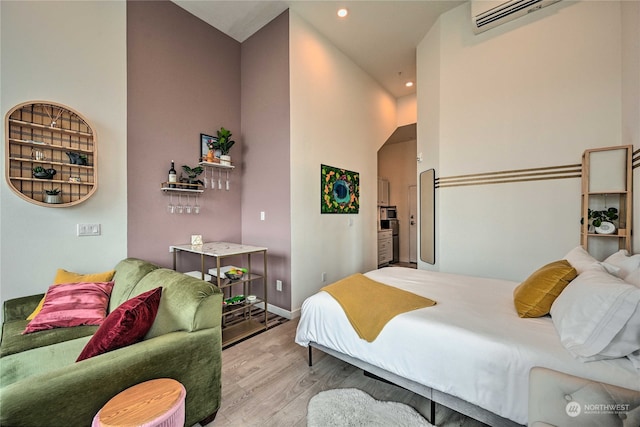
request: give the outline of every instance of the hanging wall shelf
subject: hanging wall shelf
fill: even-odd
[[[93,195],[97,189],[97,142],[96,133],[81,114],[64,105],[48,101],[30,101],[16,106],[8,111],[5,121],[5,138],[6,178],[10,188],[21,198],[37,205],[49,207],[67,207],[81,203]],[[60,190],[60,203],[46,203],[46,191],[50,192],[56,189]]]
[[[219,163],[216,163],[203,161],[199,163],[200,166],[224,169],[233,169],[236,167],[232,165],[227,165]]]
[[[161,184],[161,190],[164,192],[173,192],[194,193],[203,193],[203,188],[201,185],[197,184],[173,183],[165,182]],[[174,188],[170,187],[172,184],[177,186]]]

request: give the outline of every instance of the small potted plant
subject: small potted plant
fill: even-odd
[[[183,165],[182,168],[185,174],[187,175],[186,178],[181,176],[180,182],[189,184],[193,185],[195,184],[200,185],[204,185],[203,181],[197,178],[204,170],[203,167],[199,166],[192,168],[186,165]],[[194,188],[189,186],[188,188]]]
[[[614,232],[616,228],[613,222],[619,218],[618,213],[618,208],[610,207],[605,210],[593,210],[589,209],[588,214],[589,224],[594,228],[596,233],[601,234],[610,234]]]
[[[45,194],[44,201],[45,203],[54,204],[58,204],[62,202],[61,197],[61,191],[58,187],[53,189],[46,189],[44,190]]]
[[[215,143],[215,148],[220,150],[220,160],[221,164],[227,165],[231,165],[231,158],[229,155],[229,151],[231,147],[235,144],[235,141],[231,139],[232,133],[228,130],[222,127],[217,132],[217,140]]]
[[[51,168],[49,169],[45,169],[41,166],[38,166],[33,168],[33,175],[35,178],[42,179],[52,179],[55,174],[57,173],[55,169]]]

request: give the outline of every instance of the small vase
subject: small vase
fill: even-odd
[[[206,156],[206,161],[209,162],[213,162],[215,157],[214,151],[213,150],[209,150]]]
[[[59,194],[52,195],[48,194],[45,194],[44,202],[50,204],[57,204],[61,203],[61,195]]]
[[[72,152],[68,152],[65,154],[67,154],[69,158],[70,164],[77,164],[79,160],[79,155],[76,153]]]
[[[220,164],[222,165],[226,165],[230,166],[231,164],[231,157],[228,155],[221,155],[220,158]]]

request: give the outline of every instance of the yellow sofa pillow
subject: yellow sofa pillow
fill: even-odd
[[[108,271],[100,273],[87,274],[83,274],[67,271],[63,269],[58,269],[53,282],[54,285],[61,284],[71,283],[88,282],[92,283],[99,282],[110,282],[115,274],[115,270]],[[33,312],[28,316],[26,320],[32,320],[41,311],[45,298],[43,297]]]
[[[527,279],[514,289],[514,303],[519,316],[523,318],[528,317],[539,317],[549,314],[552,304],[562,291],[577,275],[577,271],[565,260],[562,260],[553,262],[542,267],[530,275]]]

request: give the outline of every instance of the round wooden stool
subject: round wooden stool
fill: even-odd
[[[162,378],[144,382],[126,389],[109,400],[93,419],[92,427],[122,427],[126,426],[147,427],[183,427],[185,420],[185,402],[186,390],[181,383],[172,379]]]

